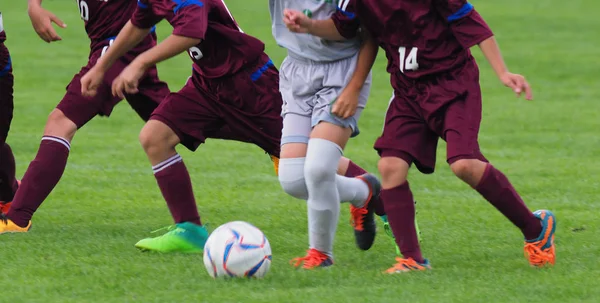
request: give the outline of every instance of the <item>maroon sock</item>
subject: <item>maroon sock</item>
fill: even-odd
[[[394,235],[397,244],[404,258],[411,258],[420,263],[424,262],[421,252],[415,225],[415,209],[413,197],[408,181],[403,184],[394,188],[381,191],[381,197],[384,203],[389,223]]]
[[[345,177],[355,177],[364,174],[368,172],[353,162],[349,160],[349,164],[347,170],[345,174]],[[375,212],[378,216],[382,216],[386,214],[385,211],[383,203],[379,197],[371,202],[373,204]]]
[[[542,227],[539,220],[532,214],[505,175],[490,164],[488,164],[481,180],[475,189],[488,201],[516,226],[521,229],[526,239],[534,239],[538,237],[542,231]]]
[[[15,178],[15,161],[14,156],[10,147],[6,142],[0,146],[0,201],[9,202],[13,200],[16,190],[16,186],[17,182]]]
[[[152,167],[157,181],[158,185],[167,204],[175,223],[190,222],[200,225],[202,225],[195,201],[190,177],[186,167],[180,155],[176,154],[168,159]]]
[[[51,192],[59,181],[65,169],[70,149],[70,143],[65,139],[57,137],[48,136],[44,136],[41,141],[39,150],[35,158],[30,164],[22,180],[21,185],[16,193],[12,204],[7,216],[16,224],[22,227],[27,226],[32,217],[35,212]]]

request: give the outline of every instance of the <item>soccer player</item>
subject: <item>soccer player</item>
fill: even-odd
[[[280,89],[283,99],[283,127],[281,143],[281,159],[279,163],[279,181],[285,192],[298,199],[307,200],[309,240],[310,248],[305,257],[295,259],[295,266],[302,265],[306,269],[333,265],[333,247],[334,237],[339,219],[340,201],[349,201],[357,246],[363,250],[368,250],[374,242],[376,229],[373,212],[384,215],[383,206],[378,198],[380,186],[378,179],[355,164],[351,170],[362,174],[355,178],[337,175],[338,163],[342,158],[343,150],[349,138],[358,135],[358,120],[367,102],[371,85],[370,71],[377,54],[377,44],[371,39],[357,38],[345,41],[328,41],[308,35],[291,33],[283,23],[283,9],[288,8],[297,9],[314,18],[327,18],[337,10],[334,2],[316,2],[308,0],[270,0],[269,5],[272,22],[272,32],[277,44],[287,49],[288,53],[280,68]]]
[[[12,70],[11,58],[8,50],[4,43],[6,36],[3,26],[2,14],[0,12],[0,214],[4,213],[9,210],[10,204],[18,187],[18,182],[15,177],[15,161],[14,156],[10,147],[6,141],[13,115],[13,88],[14,80]]]
[[[227,129],[228,137],[240,141],[254,143],[272,156],[279,157],[282,122],[281,114],[282,100],[279,91],[279,75],[271,60],[264,52],[265,45],[259,40],[246,34],[240,29],[222,0],[192,0],[184,1],[162,0],[140,0],[131,21],[120,32],[111,48],[81,80],[84,94],[95,95],[103,75],[118,58],[145,37],[156,23],[165,18],[173,27],[173,33],[158,45],[138,56],[113,82],[112,93],[119,96],[139,91],[140,78],[150,66],[186,51],[193,61],[193,71],[185,86],[178,92],[170,94],[154,112],[140,133],[140,141],[152,165],[154,175],[176,225],[163,235],[155,238],[143,239],[134,245],[141,250],[165,252],[201,252],[208,235],[198,213],[189,174],[181,157],[174,148],[180,143],[194,152],[207,138],[221,138],[223,129]]]
[[[97,115],[109,116],[115,105],[124,97],[143,120],[147,120],[152,112],[169,92],[167,85],[159,80],[156,67],[150,65],[142,76],[138,92],[120,96],[112,96],[110,84],[124,68],[138,55],[156,44],[156,34],[148,32],[131,51],[119,58],[117,63],[106,73],[95,97],[88,98],[81,95],[80,79],[110,47],[116,35],[129,19],[137,5],[135,0],[110,1],[78,0],[77,4],[91,43],[89,61],[73,79],[67,87],[66,95],[49,116],[36,158],[30,164],[16,193],[12,204],[5,217],[0,222],[0,233],[13,232],[25,232],[29,230],[33,214],[58,183],[64,171],[70,150],[70,144],[76,131]],[[34,28],[43,41],[50,42],[61,40],[52,26],[53,22],[64,28],[63,22],[50,12],[41,7],[42,0],[29,0],[29,14]]]
[[[466,0],[433,0],[419,1],[393,0],[370,1],[358,0],[341,0],[339,12],[329,19],[314,21],[297,11],[285,11],[285,24],[294,32],[309,33],[329,39],[353,38],[360,24],[367,29],[385,51],[389,61],[388,66],[394,93],[387,112],[383,133],[374,145],[381,157],[378,165],[382,178],[382,197],[389,221],[404,258],[397,258],[397,263],[386,272],[393,273],[430,269],[430,263],[422,256],[415,229],[413,196],[406,178],[412,163],[423,173],[433,173],[438,139],[447,141],[447,161],[455,175],[471,186],[521,230],[525,239],[525,254],[532,266],[542,266],[555,263],[554,240],[556,218],[549,210],[531,212],[503,173],[490,164],[480,151],[478,137],[482,106],[478,68],[469,48],[478,45],[504,85],[510,87],[517,96],[524,94],[527,100],[532,99],[531,88],[523,76],[508,71],[492,32],[482,18]]]

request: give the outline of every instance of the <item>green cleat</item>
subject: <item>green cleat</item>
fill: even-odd
[[[206,228],[189,222],[182,222],[153,232],[155,232],[166,229],[168,230],[164,235],[152,238],[141,239],[137,244],[136,242],[135,247],[143,251],[152,251],[164,253],[178,252],[185,253],[202,253],[205,243],[208,238],[209,234]]]
[[[386,233],[391,239],[396,251],[396,255],[401,256],[401,253],[399,248],[395,241],[395,238],[392,231],[387,218],[387,215],[380,216],[381,220],[382,220],[384,225],[384,229]],[[417,217],[418,211],[415,211],[415,226],[418,237],[419,242],[422,242],[422,239],[421,234],[417,220]],[[417,202],[415,200],[415,206]]]

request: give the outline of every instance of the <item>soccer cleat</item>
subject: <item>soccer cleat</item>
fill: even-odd
[[[7,214],[10,208],[12,202],[10,201],[4,202],[6,201],[0,201],[0,214]],[[17,180],[17,188],[21,185],[21,181],[19,180]]]
[[[30,229],[32,224],[30,220],[28,224],[26,227],[21,227],[16,224],[11,220],[4,215],[5,214],[0,214],[0,234],[9,233],[21,233],[28,232]]]
[[[370,193],[364,206],[360,208],[350,205],[351,223],[354,229],[354,233],[357,245],[362,250],[366,250],[370,249],[374,241],[376,234],[376,224],[374,218],[374,208],[370,202],[375,199],[379,199],[379,194],[381,190],[381,185],[379,180],[372,174],[363,174],[363,175],[355,177],[362,180],[368,185]]]
[[[11,202],[6,202],[0,201],[0,214],[7,214],[10,208],[11,204]]]
[[[541,221],[542,227],[542,231],[539,237],[535,239],[525,241],[524,251],[526,258],[528,258],[530,265],[536,267],[542,267],[548,265],[555,265],[555,254],[554,235],[556,227],[556,219],[553,213],[547,210],[537,210],[532,214]]]
[[[384,226],[384,230],[388,236],[392,239],[393,245],[395,246],[396,254],[400,256],[401,254],[400,250],[398,246],[395,241],[395,237],[392,230],[387,218],[387,215],[380,216],[380,217],[383,222]],[[417,219],[418,211],[415,211],[415,226],[419,242],[422,242],[421,232],[420,231]],[[417,203],[415,200],[415,207]]]
[[[167,227],[167,231],[164,235],[157,237],[143,239],[136,243],[135,247],[143,251],[152,251],[164,253],[176,252],[189,253],[201,253],[208,238],[209,234],[205,227],[188,222],[183,222]],[[155,232],[166,229],[164,228],[153,232]]]
[[[313,269],[319,267],[328,267],[333,265],[333,261],[331,257],[315,249],[309,249],[306,256],[292,259],[290,263],[295,267],[299,267],[301,264],[303,269]]]
[[[271,160],[273,163],[275,172],[278,177],[279,160],[279,158],[275,156],[271,155],[270,156]]]
[[[413,271],[423,271],[431,269],[430,263],[426,258],[423,263],[417,263],[413,258],[406,259],[398,257],[396,259],[397,263],[383,273],[390,274],[403,273]]]

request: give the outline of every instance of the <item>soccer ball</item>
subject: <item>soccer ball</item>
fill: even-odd
[[[234,221],[222,225],[212,232],[205,245],[203,258],[204,264],[210,276],[214,278],[221,277],[248,277],[261,278],[265,276],[270,267],[272,257],[270,244],[261,230],[254,226],[248,223],[240,221]]]

